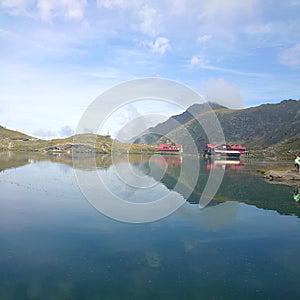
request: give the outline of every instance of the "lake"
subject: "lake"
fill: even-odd
[[[189,188],[185,176],[178,185],[182,166],[190,157],[170,156],[156,157],[150,161],[148,156],[133,155],[112,160],[110,156],[97,156],[93,164],[89,157],[83,157],[76,167],[76,177],[71,156],[10,153],[0,153],[0,294],[3,299],[300,299],[300,218],[300,206],[292,199],[293,187],[266,183],[256,171],[260,167],[273,167],[275,163],[243,159],[239,161],[212,161],[199,158],[200,168],[195,187]],[[103,215],[85,197],[77,182],[78,173],[84,178],[94,174],[100,178],[115,196],[135,204],[147,203],[169,194],[185,202],[175,212],[157,221],[137,224],[121,222]],[[222,170],[225,174],[221,185],[213,199],[203,208],[199,208],[199,198],[212,170]],[[145,187],[137,188],[122,181],[115,170],[128,176],[125,170],[130,170],[142,178]],[[107,193],[98,189],[98,198],[106,201]],[[150,173],[153,167],[166,172]]]

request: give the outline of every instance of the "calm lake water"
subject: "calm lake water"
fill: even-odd
[[[86,200],[78,186],[70,156],[45,156],[11,153],[0,153],[0,293],[1,299],[300,299],[300,206],[292,199],[293,187],[265,183],[255,170],[261,167],[270,167],[271,163],[250,160],[236,161],[230,164],[220,161],[205,161],[200,157],[200,175],[195,189],[182,207],[168,217],[156,222],[140,224],[123,223],[109,218],[100,213]],[[113,164],[109,156],[98,156],[96,160],[97,169],[91,168],[88,158],[82,160],[82,164],[77,171],[84,174],[97,173],[117,196],[125,196],[128,202],[148,202],[171,191],[185,198],[185,189],[176,190],[176,184],[183,161],[190,158],[171,156],[153,162],[167,170],[163,178],[154,178],[149,171],[149,158],[136,155],[128,159],[121,157]],[[225,177],[215,198],[203,210],[198,207],[199,197],[207,180],[209,171],[213,169],[225,169]],[[118,180],[114,168],[126,169],[130,168],[154,185],[150,192],[146,189],[133,189]]]

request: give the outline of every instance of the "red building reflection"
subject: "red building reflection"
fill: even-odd
[[[240,160],[231,160],[226,159],[222,160],[207,160],[206,163],[206,168],[207,170],[216,169],[236,170],[242,170],[244,167],[244,163]]]

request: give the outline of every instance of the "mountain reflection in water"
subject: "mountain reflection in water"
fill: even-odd
[[[1,299],[167,299],[298,299],[300,295],[299,281],[300,271],[299,249],[300,245],[299,235],[300,219],[292,215],[300,216],[299,205],[292,199],[293,187],[267,184],[255,170],[266,167],[266,163],[249,159],[232,165],[218,161],[206,161],[199,157],[200,166],[195,187],[191,190],[190,181],[195,159],[187,156],[115,156],[113,161],[109,155],[82,156],[76,170],[85,174],[96,174],[115,192],[133,202],[152,201],[159,197],[171,192],[187,200],[176,212],[156,222],[137,224],[118,222],[105,216],[94,209],[86,200],[78,187],[71,156],[59,155],[51,156],[34,153],[11,153],[0,153],[0,293]],[[204,209],[200,209],[198,203],[209,176],[210,168],[225,170],[225,175],[221,186],[213,200]],[[134,174],[149,185],[150,189],[134,187]],[[122,173],[133,185],[126,184],[116,175],[116,170]]]
[[[296,203],[292,198],[293,188],[288,186],[280,185],[271,185],[263,181],[256,171],[261,166],[265,167],[267,163],[248,159],[246,163],[241,160],[215,160],[199,158],[200,162],[200,168],[196,186],[191,188],[190,181],[190,172],[182,173],[182,166],[184,163],[187,167],[185,171],[194,168],[193,161],[190,156],[174,155],[158,155],[153,157],[140,155],[115,155],[113,161],[110,155],[96,155],[95,157],[88,155],[80,155],[80,164],[75,167],[85,170],[101,169],[108,170],[114,165],[130,165],[137,172],[162,183],[167,189],[179,193],[191,204],[198,204],[200,197],[207,182],[210,169],[225,169],[225,175],[222,183],[217,193],[214,198],[209,204],[210,207],[228,201],[236,201],[255,206],[259,208],[276,211],[281,214],[286,215],[295,215],[300,217],[300,205]],[[27,164],[43,161],[48,161],[73,166],[72,157],[67,155],[46,155],[35,153],[2,152],[0,155],[0,171],[5,172],[6,169],[21,167]],[[151,165],[164,170],[163,176],[158,172],[151,172]]]

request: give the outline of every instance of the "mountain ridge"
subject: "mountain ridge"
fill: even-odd
[[[258,106],[241,109],[230,109],[223,106],[214,106],[210,112],[216,114],[224,133],[226,143],[243,144],[250,150],[263,150],[273,146],[274,148],[285,140],[288,145],[289,139],[296,138],[300,131],[300,100],[290,100],[292,99],[273,104],[262,104]],[[192,137],[200,153],[208,141],[208,139],[203,129],[195,118],[183,118],[191,108],[197,112],[197,118],[205,118],[209,117],[206,113],[205,104],[194,104],[183,113],[175,118],[185,121],[175,124],[172,120],[173,116],[163,123],[151,128],[146,132],[135,139],[135,143],[146,143],[157,144],[171,141],[183,144],[185,149],[189,152],[189,145],[184,145],[188,134]],[[297,149],[292,149],[293,154]],[[158,134],[163,133],[164,137]],[[287,153],[290,149],[286,149]]]
[[[241,109],[230,109],[216,103],[193,104],[185,112],[171,117],[166,121],[148,129],[139,136],[130,141],[133,144],[130,151],[136,153],[154,152],[158,143],[176,142],[184,145],[185,154],[191,152],[190,137],[192,137],[197,147],[199,152],[202,152],[205,145],[208,141],[206,134],[200,124],[194,117],[205,119],[209,119],[211,113],[216,115],[220,123],[227,143],[243,144],[252,152],[264,157],[275,157],[292,156],[300,154],[300,100],[285,100],[274,104],[262,104],[258,106]],[[38,139],[18,131],[8,129],[0,125],[0,150],[19,151],[62,152],[69,152],[75,148],[80,149],[84,152],[95,151],[98,153],[111,153],[113,140],[109,137],[97,135],[93,136],[91,140],[96,141],[95,145],[90,141],[91,137],[85,136],[81,145],[75,145],[74,136],[63,139],[44,140]],[[128,148],[128,144],[123,144],[117,141],[120,152]]]

